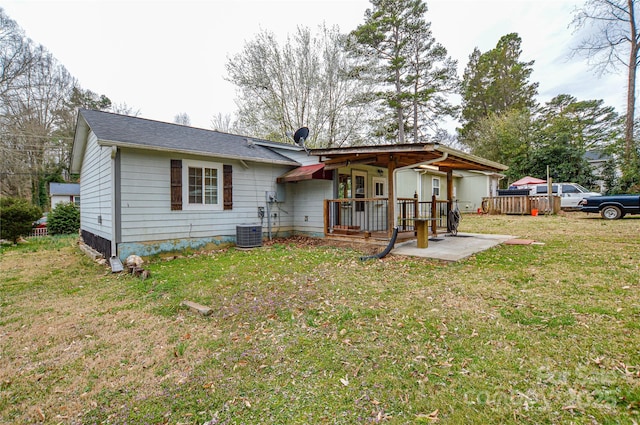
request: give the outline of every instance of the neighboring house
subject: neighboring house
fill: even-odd
[[[611,156],[605,154],[600,151],[587,151],[584,156],[587,161],[592,167],[592,175],[595,177],[594,184],[598,186],[598,192],[603,193],[607,190],[603,176],[606,163],[611,160]],[[616,175],[619,176],[622,174],[616,169]]]
[[[80,204],[80,183],[55,183],[51,182],[49,186],[50,207],[53,210],[57,204],[64,202],[70,203],[74,203],[79,206]]]
[[[399,221],[397,172],[428,162],[439,167],[446,183],[453,182],[453,170],[503,171],[508,167],[432,143],[307,150],[299,146],[98,111],[79,110],[72,154],[71,173],[80,173],[81,217],[81,236],[86,243],[107,257],[125,258],[132,253],[143,256],[237,242],[237,237],[245,227],[259,226],[264,235],[272,237],[300,234],[316,237],[331,237],[345,230],[368,238],[378,231],[386,239]],[[450,191],[444,190],[443,200],[452,199]]]

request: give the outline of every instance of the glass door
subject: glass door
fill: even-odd
[[[359,199],[363,199],[367,197],[368,190],[367,189],[367,171],[352,170],[352,187],[353,189],[352,198]],[[360,226],[361,230],[367,228],[367,213],[366,202],[360,201],[356,201],[354,207],[354,225]]]

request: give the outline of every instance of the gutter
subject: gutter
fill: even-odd
[[[397,172],[408,169],[412,169],[422,165],[428,165],[443,161],[447,159],[449,155],[449,152],[445,151],[441,157],[436,158],[416,164],[414,164],[394,169],[393,174],[393,179],[394,187],[397,183]],[[392,200],[395,206],[397,203],[397,191],[395,186],[393,191],[394,195]],[[398,216],[398,212],[394,207],[394,218],[393,216],[394,223],[397,223]]]

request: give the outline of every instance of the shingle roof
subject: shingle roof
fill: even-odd
[[[263,142],[273,146],[279,145],[267,141],[210,130],[203,129],[100,111],[81,109],[79,113],[97,137],[101,143],[125,147],[147,148],[157,150],[202,154],[211,156],[290,165],[299,165],[297,162],[262,145]],[[284,147],[288,148],[292,145],[280,144]]]
[[[56,183],[52,182],[49,186],[49,191],[50,195],[71,195],[80,196],[80,183]]]

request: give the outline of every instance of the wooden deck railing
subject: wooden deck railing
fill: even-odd
[[[548,195],[540,196],[524,196],[507,196],[487,197],[483,198],[482,205],[482,212],[490,214],[511,214],[530,215],[532,210],[536,210],[541,214],[558,213],[561,209],[561,198],[558,196],[552,196],[552,201],[550,206]]]
[[[349,198],[345,199],[326,199],[324,205],[324,226],[326,235],[352,235],[362,233],[384,232],[388,231],[388,198],[360,198],[354,199]],[[397,224],[400,231],[415,231],[414,218],[429,219],[431,223],[432,232],[435,233],[437,228],[446,228],[447,206],[448,201],[425,201],[419,202],[414,198],[397,198],[396,211],[398,218]]]

